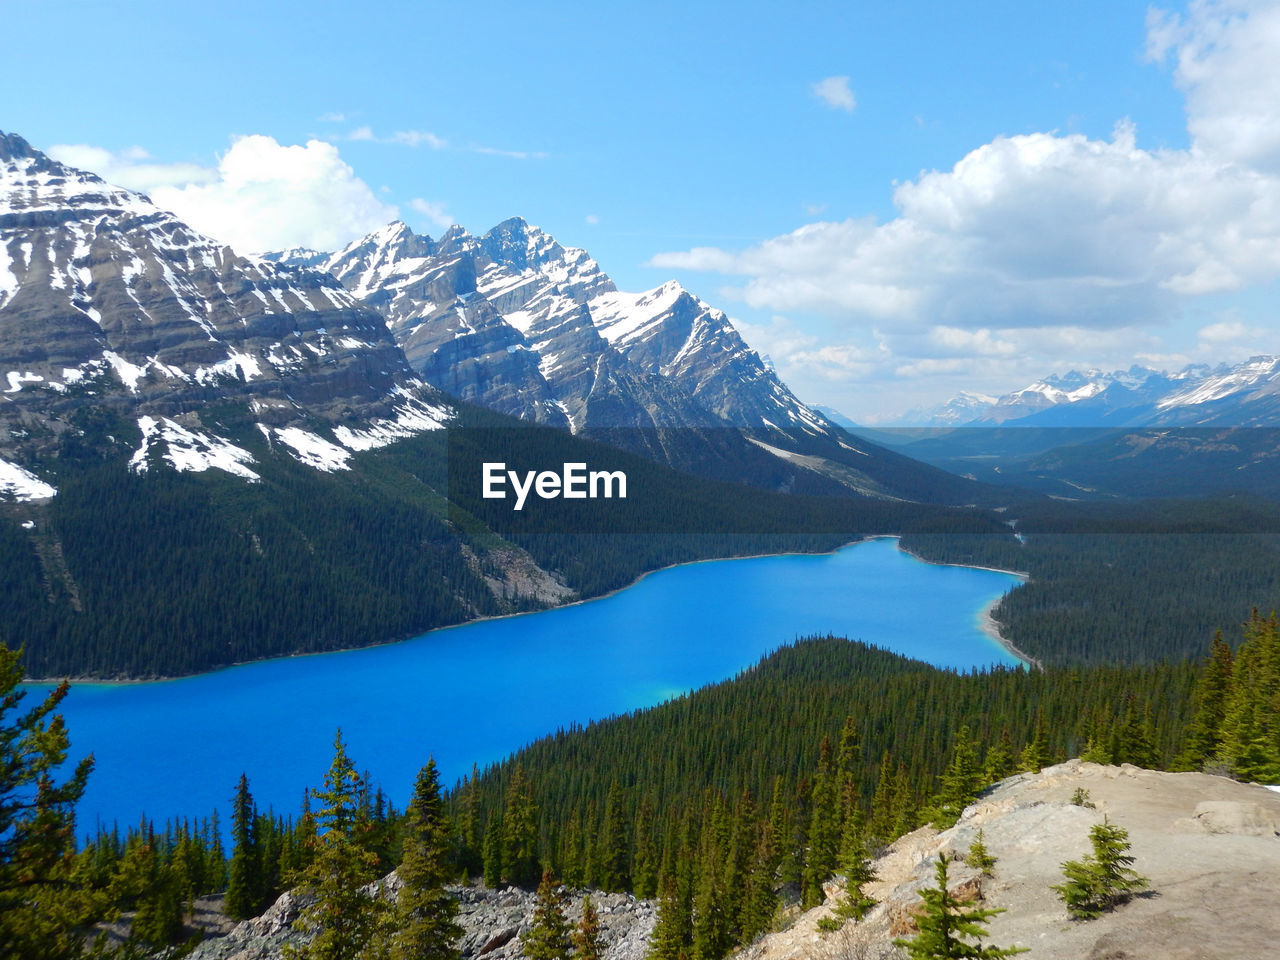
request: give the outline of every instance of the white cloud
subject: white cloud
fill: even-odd
[[[483,155],[489,155],[517,159],[544,159],[548,157],[548,153],[541,151],[530,151],[508,150],[479,145],[473,145],[468,148],[471,152]]]
[[[856,107],[856,98],[850,86],[850,77],[842,75],[827,77],[811,86],[811,92],[829,107],[851,113]]]
[[[47,153],[55,159],[75,167],[93,172],[112,184],[148,193],[159,187],[196,183],[210,183],[217,179],[217,170],[192,163],[158,163],[153,161],[146,150],[136,146],[127,148],[117,153],[102,148],[84,144],[56,144],[47,149]]]
[[[600,220],[597,214],[592,213],[585,216],[585,222],[589,225],[595,225],[599,224]]]
[[[344,139],[351,141],[401,145],[417,147],[425,144],[433,149],[444,149],[448,144],[446,140],[428,131],[411,130],[397,131],[388,136],[377,136],[369,125],[353,128]]]
[[[1220,345],[1249,342],[1256,342],[1266,335],[1266,331],[1256,327],[1251,327],[1238,320],[1223,320],[1200,328],[1197,333],[1198,339],[1202,344],[1216,349]]]
[[[1156,9],[1148,11],[1148,60],[1163,61],[1173,54],[1175,80],[1186,96],[1188,129],[1198,149],[1224,160],[1231,160],[1261,171],[1280,176],[1280,72],[1275,68],[1280,56],[1280,5],[1273,0],[1193,0],[1185,17]]]
[[[380,202],[366,183],[341,158],[336,145],[312,139],[305,146],[280,144],[269,136],[256,135],[237,138],[221,158],[214,178],[158,187],[150,194],[157,204],[170,210],[199,230],[245,253],[300,246],[332,250],[397,218],[397,208]]]
[[[420,198],[414,198],[408,203],[411,208],[424,216],[436,227],[440,229],[446,229],[454,223],[453,219],[447,212],[443,204],[433,202]]]
[[[1149,150],[1138,147],[1134,124],[1121,118],[1108,141],[1046,132],[998,138],[973,150],[949,170],[925,172],[895,188],[896,217],[882,224],[865,219],[813,223],[743,250],[704,247],[653,256],[654,266],[717,272],[743,279],[730,293],[751,306],[790,313],[816,311],[852,324],[876,322],[898,329],[922,329],[935,325],[973,330],[1059,326],[1104,329],[1166,323],[1194,296],[1235,291],[1280,277],[1280,70],[1280,3],[1195,2],[1185,20],[1156,13],[1150,19],[1151,57],[1177,56],[1176,79],[1186,92],[1192,146],[1185,150]]]
[[[821,351],[834,344],[850,366],[869,364],[863,382],[876,382],[876,397],[856,400],[852,385],[834,405],[867,417],[867,409],[931,389],[1004,391],[1052,371],[1078,366],[1126,367],[1136,359],[1171,367],[1280,348],[1280,336],[1251,299],[1243,316],[1224,310],[1240,292],[1260,289],[1280,277],[1280,69],[1280,3],[1275,0],[1193,0],[1181,17],[1155,11],[1148,16],[1149,60],[1170,63],[1172,78],[1185,96],[1190,145],[1185,150],[1140,147],[1136,125],[1120,117],[1109,139],[1048,132],[1003,136],[978,146],[948,169],[924,171],[894,188],[895,216],[884,222],[869,218],[813,222],[745,248],[709,246],[656,254],[651,266],[722,274],[730,279],[721,294],[755,308],[789,315],[789,331],[765,330],[772,359],[803,395],[833,395],[824,385],[837,366]]]
[[[447,147],[447,141],[428,131],[407,130],[409,131],[398,131],[392,134],[388,141],[414,147],[424,144],[437,150]]]
[[[318,122],[333,123],[340,123],[346,120],[345,114],[338,112],[326,112],[317,118]]]

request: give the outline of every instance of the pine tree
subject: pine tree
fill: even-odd
[[[804,875],[803,903],[807,906],[819,905],[825,898],[823,885],[833,874],[837,861],[839,833],[839,797],[829,737],[823,737],[820,749],[818,770],[815,776],[811,798],[808,846]]]
[[[574,949],[574,960],[602,960],[603,946],[601,940],[601,926],[598,913],[589,895],[583,897],[581,918],[572,938]]]
[[[1021,754],[1020,763],[1023,772],[1038,773],[1047,761],[1047,751],[1044,726],[1042,718],[1038,712],[1034,724],[1032,738],[1025,746]]]
[[[983,773],[968,726],[962,726],[958,732],[951,760],[946,770],[940,777],[940,790],[934,802],[933,824],[939,829],[946,829],[955,824],[963,810],[976,796],[983,784]]]
[[[630,885],[629,852],[630,844],[625,827],[625,814],[622,788],[615,778],[610,784],[606,800],[597,856],[597,881],[600,888],[607,891],[625,891]]]
[[[662,882],[655,928],[651,936],[649,957],[653,960],[680,960],[687,957],[692,940],[692,913],[688,900],[682,893],[675,876],[668,876]]]
[[[507,880],[519,886],[531,886],[538,877],[538,833],[537,810],[533,800],[532,787],[518,764],[512,774],[507,791],[502,823],[502,871]]]
[[[551,870],[547,869],[543,872],[540,884],[537,889],[535,909],[530,930],[522,942],[524,955],[531,960],[567,960],[571,949],[570,927],[564,915],[563,898]]]
[[[1229,689],[1224,706],[1216,761],[1222,764],[1238,779],[1268,783],[1280,780],[1280,624],[1274,614],[1268,619],[1255,612],[1245,627],[1245,638],[1235,655]]]
[[[298,926],[315,934],[306,945],[286,949],[289,960],[355,960],[366,950],[381,925],[386,905],[366,888],[377,876],[378,856],[369,846],[370,825],[367,813],[361,809],[360,798],[364,782],[348,756],[339,729],[335,736],[334,757],[322,788],[311,793],[319,808],[314,813],[317,831],[313,858],[301,875],[302,887],[317,899],[299,915]]]
[[[483,868],[482,875],[484,884],[491,889],[495,889],[501,884],[502,868],[502,825],[500,819],[496,816],[491,816],[485,828],[483,843]]]
[[[925,903],[925,911],[918,919],[919,934],[910,940],[895,939],[893,944],[906,949],[911,960],[939,960],[943,958],[977,958],[981,960],[993,960],[1025,952],[1027,948],[1004,948],[982,945],[980,939],[986,935],[984,922],[1003,910],[972,907],[968,909],[948,892],[947,867],[953,859],[941,854],[936,869],[937,887],[923,889],[919,891]]]
[[[432,757],[418,775],[410,804],[404,818],[404,835],[402,843],[402,859],[396,871],[401,884],[394,911],[393,934],[390,939],[390,960],[457,960],[460,954],[456,945],[464,932],[455,921],[458,911],[457,900],[446,891],[449,830],[444,819],[439,780],[435,761]]]
[[[997,861],[995,857],[990,854],[985,845],[984,838],[984,832],[980,829],[971,844],[964,861],[969,866],[980,871],[981,876],[993,877],[993,868]]]
[[[54,776],[68,754],[69,738],[63,719],[53,712],[70,690],[65,682],[47,695],[41,703],[20,714],[13,714],[27,693],[16,689],[24,675],[20,653],[0,644],[0,959],[42,960],[79,955],[84,937],[78,931],[106,910],[106,899],[71,882],[74,865],[74,810],[93,767],[92,756],[80,761],[65,780],[56,783]]]
[[[777,910],[778,898],[775,886],[780,858],[774,838],[774,829],[772,821],[766,821],[759,827],[757,844],[751,868],[748,874],[738,924],[741,934],[741,942],[749,943],[769,929]]]
[[[1004,728],[999,739],[989,747],[984,762],[983,776],[986,783],[995,783],[1008,777],[1017,771],[1013,758],[1013,750],[1008,730]]]
[[[1072,919],[1092,919],[1128,900],[1138,891],[1149,887],[1149,881],[1130,868],[1135,859],[1128,852],[1130,848],[1127,831],[1105,820],[1092,828],[1090,833],[1093,855],[1081,861],[1067,861],[1061,865],[1067,882],[1052,887],[1064,902]]]
[[[1213,757],[1219,748],[1224,711],[1232,675],[1233,656],[1229,645],[1224,641],[1221,631],[1217,631],[1212,641],[1209,654],[1198,675],[1193,692],[1193,713],[1186,736],[1185,745],[1173,768],[1181,770],[1199,770]]]
[[[831,916],[819,921],[819,928],[825,932],[833,932],[841,928],[848,920],[861,921],[877,902],[863,891],[863,885],[876,881],[877,875],[861,842],[849,840],[846,845],[843,866],[845,878],[845,892],[837,903]]]
[[[256,836],[256,814],[246,775],[242,773],[237,785],[232,805],[232,828],[233,848],[229,871],[229,881],[223,908],[229,917],[240,920],[256,916],[266,893],[262,879],[262,852],[259,848]]]

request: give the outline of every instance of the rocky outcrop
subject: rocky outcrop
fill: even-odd
[[[459,901],[458,921],[464,932],[459,945],[464,960],[483,957],[489,960],[517,960],[524,957],[522,939],[530,929],[536,898],[533,893],[516,888],[494,890],[483,887],[462,887],[452,889]],[[204,941],[191,956],[193,960],[279,960],[286,945],[302,943],[304,936],[293,926],[306,902],[288,891],[261,916],[241,922],[225,936]],[[656,921],[656,904],[629,896],[596,892],[591,897],[599,914],[605,960],[642,960],[647,955],[649,938]],[[569,893],[565,914],[573,925],[581,919],[582,892]],[[399,883],[394,873],[381,883],[394,898]]]
[[[958,862],[950,871],[950,889],[960,898],[1005,911],[988,922],[988,943],[1029,948],[1029,960],[1261,960],[1274,957],[1280,926],[1280,795],[1261,787],[1196,773],[1157,773],[1130,766],[1110,767],[1073,760],[1032,775],[1021,775],[999,783],[966,811],[955,827],[941,833],[925,827],[898,840],[875,864],[880,880],[866,888],[880,903],[861,924],[848,924],[836,934],[821,934],[817,925],[841,890],[834,885],[827,905],[800,915],[786,931],[769,935],[740,954],[741,960],[898,957],[891,938],[913,935],[921,901],[918,890],[933,885],[936,860],[940,853],[964,855],[981,828],[988,851],[998,859],[991,879]],[[1051,886],[1062,882],[1061,862],[1089,854],[1089,829],[1104,818],[1128,830],[1135,869],[1151,880],[1150,892],[1093,921],[1072,921]],[[1092,807],[1070,802],[1077,789],[1086,791]]]

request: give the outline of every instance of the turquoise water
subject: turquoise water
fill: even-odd
[[[350,755],[403,808],[418,768],[433,753],[446,783],[558,728],[649,705],[735,674],[778,646],[801,636],[830,633],[873,643],[941,666],[961,668],[1018,662],[979,629],[980,612],[1019,581],[1011,575],[987,570],[926,564],[898,551],[895,540],[878,538],[823,556],[795,555],[705,562],[659,571],[613,596],[550,611],[453,627],[395,644],[362,650],[260,662],[184,679],[141,684],[76,686],[63,703],[76,757],[92,751],[98,762],[78,811],[81,834],[98,823],[134,823],[143,813],[159,822],[174,816],[204,817],[217,806],[225,817],[235,783],[243,770],[260,807],[296,814],[305,786],[319,784],[332,756],[333,731],[341,725]]]

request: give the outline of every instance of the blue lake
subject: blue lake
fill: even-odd
[[[801,636],[830,633],[871,643],[942,666],[961,669],[1018,662],[980,627],[983,610],[1019,582],[1012,574],[923,563],[898,550],[896,540],[885,538],[851,545],[829,555],[791,555],[697,563],[660,571],[609,597],[558,609],[439,630],[405,642],[356,651],[265,661],[178,680],[124,685],[77,684],[63,703],[76,757],[92,751],[98,761],[79,809],[79,833],[91,832],[96,822],[134,824],[143,813],[159,822],[174,816],[206,817],[216,806],[225,818],[235,783],[243,770],[260,807],[296,815],[305,785],[318,785],[330,762],[335,728],[341,726],[351,756],[403,808],[418,768],[433,753],[447,783],[561,727],[655,704],[691,689],[732,676],[779,646]]]

